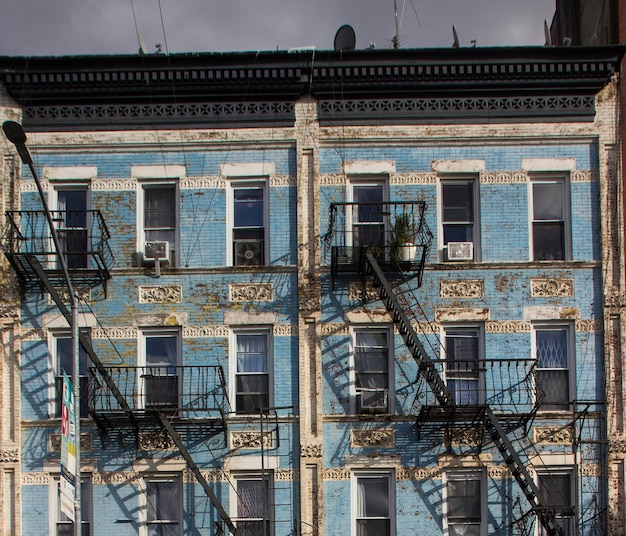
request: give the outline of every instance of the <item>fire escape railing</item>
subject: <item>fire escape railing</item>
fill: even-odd
[[[100,210],[58,211],[51,212],[72,282],[78,287],[104,285],[110,277],[110,271],[114,264],[114,258],[108,242],[111,236]],[[6,211],[7,223],[2,242],[4,250],[24,290],[38,284],[38,278],[34,264],[43,269],[53,286],[63,286],[61,264],[54,246],[45,212],[41,209],[32,211]]]
[[[364,255],[367,250],[375,257],[379,265],[390,271],[407,271],[416,272],[420,284],[425,263],[431,247],[433,236],[425,220],[427,204],[421,200],[411,202],[350,202],[332,203],[329,208],[329,228],[325,240],[326,247],[330,247],[330,265],[333,278],[338,272],[359,272],[365,261]]]
[[[177,412],[178,416],[190,419],[214,416],[223,420],[229,412],[225,375],[222,366],[215,366],[155,366],[129,367],[119,366],[113,367],[105,366],[103,370],[96,368],[89,368],[89,410],[95,417],[102,416],[109,417],[123,414],[129,410],[139,415],[144,412],[157,411]],[[120,407],[118,400],[104,380],[105,374],[111,378],[128,404],[126,409]]]

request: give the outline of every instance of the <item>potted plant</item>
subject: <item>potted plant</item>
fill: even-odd
[[[393,226],[391,240],[391,254],[394,259],[400,261],[410,261],[414,260],[417,252],[417,247],[414,242],[415,230],[414,222],[411,214],[403,212],[396,215]]]

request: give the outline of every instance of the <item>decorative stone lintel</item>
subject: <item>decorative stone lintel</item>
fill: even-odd
[[[573,297],[574,293],[574,283],[572,278],[531,278],[531,296],[540,298],[545,297]]]
[[[140,450],[148,451],[149,450],[171,450],[175,448],[175,445],[171,437],[165,432],[160,431],[158,432],[140,432],[138,446]]]
[[[48,437],[48,452],[53,453],[61,452],[61,434],[50,434]],[[93,438],[91,433],[81,434],[80,446],[81,452],[90,452],[92,449]]]
[[[0,449],[0,463],[14,463],[19,461],[19,451],[17,448],[13,449],[12,447],[8,449]]]
[[[272,433],[265,433],[261,436],[261,432],[255,431],[247,431],[245,432],[231,432],[231,444],[232,448],[243,449],[250,449],[273,448],[274,440]]]
[[[260,283],[256,284],[233,284],[229,285],[229,301],[234,302],[263,301],[273,301],[273,287],[272,283]]]
[[[574,440],[574,429],[570,426],[553,426],[539,427],[533,427],[533,439],[534,443],[543,444],[566,444],[571,445]]]
[[[306,458],[318,458],[322,456],[322,448],[321,444],[305,444],[301,446],[301,457]]]
[[[456,299],[459,298],[479,299],[484,297],[484,280],[448,280],[442,279],[440,282],[440,298]]]
[[[139,286],[139,303],[182,303],[182,285],[172,285],[168,286],[162,285],[157,286]]]
[[[374,447],[393,448],[395,445],[395,430],[391,429],[376,429],[372,430],[354,429],[351,432],[351,447]]]

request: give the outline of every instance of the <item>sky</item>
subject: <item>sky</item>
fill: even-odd
[[[148,53],[156,53],[158,43],[163,53],[285,50],[313,46],[319,50],[332,50],[336,32],[344,24],[352,25],[356,34],[356,49],[363,49],[373,45],[377,49],[390,49],[395,32],[394,0],[3,0],[0,15],[0,56],[44,56],[110,54],[135,54],[139,51],[138,28]],[[397,0],[400,43],[402,48],[450,47],[453,43],[453,25],[461,47],[478,47],[544,45],[544,20],[550,23],[554,14],[556,0]]]

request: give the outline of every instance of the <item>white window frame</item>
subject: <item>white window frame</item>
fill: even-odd
[[[183,534],[184,517],[183,504],[183,484],[181,475],[178,473],[153,473],[155,474],[143,475],[141,481],[142,491],[139,495],[139,536],[149,536],[149,524],[170,525],[175,523],[179,526],[177,532],[179,536]],[[176,508],[178,516],[177,520],[161,520],[161,523],[153,523],[148,520],[148,487],[151,482],[174,482],[177,487],[177,503]]]
[[[58,343],[59,339],[69,339],[71,342],[71,332],[68,330],[59,330],[55,329],[48,332],[48,351],[50,362],[52,380],[49,384],[48,409],[48,415],[52,418],[61,418],[60,410],[62,402],[58,395],[57,388],[57,384],[58,378],[63,378],[59,371],[60,367],[58,351]],[[86,408],[83,409],[88,398],[88,392],[85,392],[88,386],[88,369],[85,374],[79,375],[82,380],[80,388],[81,398],[80,408],[81,418],[87,418]],[[89,357],[79,344],[79,359],[85,359],[86,370],[90,365]],[[71,371],[66,371],[71,381],[73,381],[73,367]],[[83,332],[88,331],[87,328],[79,328]]]
[[[50,475],[49,492],[49,534],[58,535],[58,525],[63,524],[73,526],[73,522],[59,519],[60,513],[59,497],[60,491],[60,474],[56,473]],[[91,475],[83,472],[81,475],[82,486],[81,487],[81,525],[86,523],[90,526],[86,536],[93,534],[93,485]],[[81,535],[83,531],[81,526]]]
[[[480,483],[480,511],[479,532],[481,536],[487,536],[487,524],[488,514],[487,503],[486,474],[484,470],[476,468],[469,468],[465,469],[457,469],[444,472],[443,478],[444,512],[444,535],[451,536],[450,526],[456,524],[450,517],[450,498],[448,484],[451,481],[465,481],[469,480],[474,481],[478,480]],[[466,524],[475,524],[473,521]],[[460,520],[458,524],[464,524]]]
[[[173,230],[174,239],[174,243],[169,245],[169,262],[171,266],[176,266],[181,264],[180,238],[180,190],[179,180],[175,179],[156,179],[138,180],[137,185],[137,246],[139,259],[144,263],[153,263],[154,261],[144,257],[145,244],[150,240],[146,240],[145,211],[145,193],[147,189],[156,188],[174,188],[175,192],[175,226]]]
[[[354,469],[351,474],[351,536],[358,536],[358,519],[389,519],[389,536],[395,535],[396,527],[395,487],[396,481],[395,471],[392,469]],[[359,492],[359,480],[369,478],[387,478],[388,508],[388,517],[368,517],[359,515],[359,503],[360,499]]]
[[[266,336],[267,350],[267,365],[268,387],[269,391],[268,398],[268,407],[265,411],[274,406],[274,391],[273,342],[273,331],[271,327],[261,326],[262,327],[239,328],[231,330],[230,345],[230,372],[229,376],[230,380],[230,397],[235,413],[242,415],[258,415],[259,411],[248,412],[238,408],[237,401],[237,396],[238,392],[237,385],[237,381],[239,374],[237,364],[237,344],[239,336],[254,335]]]
[[[548,479],[554,476],[561,476],[566,475],[570,477],[569,504],[572,510],[572,515],[565,515],[555,512],[556,521],[565,531],[565,536],[574,536],[576,533],[574,526],[576,519],[577,504],[576,481],[576,473],[573,466],[545,466],[541,467],[535,467],[535,483],[541,494],[542,490],[541,479],[544,478]],[[546,532],[538,518],[535,525],[535,534],[538,536],[546,536]],[[545,508],[547,505],[545,499],[541,497],[541,503]],[[569,530],[565,530],[564,523],[567,523]]]
[[[457,397],[458,391],[450,390],[455,400],[455,404],[462,405],[478,405],[485,404],[486,397],[485,358],[484,327],[482,324],[446,324],[441,327],[441,340],[443,341],[441,355],[445,362],[443,369],[444,380],[447,386],[450,380],[472,380],[476,379],[476,399],[475,404],[464,404]],[[466,369],[467,374],[463,375],[464,368],[452,373],[448,359],[452,359],[447,354],[447,345],[448,337],[453,332],[476,332],[477,348],[477,353],[476,372]]]
[[[561,371],[566,369],[560,368],[539,368],[539,357],[537,354],[537,331],[559,331],[564,330],[566,333],[567,355],[567,373],[569,400],[567,403],[557,403],[551,404],[547,403],[540,405],[539,411],[570,411],[572,402],[576,397],[575,389],[576,385],[575,378],[575,328],[573,323],[553,322],[537,322],[532,324],[532,337],[531,346],[532,356],[536,363],[536,374],[539,374],[541,370],[548,370]],[[538,392],[540,382],[537,377],[535,391]],[[553,406],[559,406],[557,409]]]
[[[269,530],[268,534],[263,536],[272,536],[275,531],[275,518],[274,477],[273,470],[246,470],[244,471],[233,471],[230,473],[232,482],[229,495],[231,518],[236,527],[239,522],[244,522],[247,520],[254,522],[262,522],[265,520],[269,526]],[[242,481],[257,481],[265,484],[267,492],[267,503],[264,508],[266,511],[262,517],[243,516],[239,509],[239,498],[240,493],[238,485]]]
[[[260,176],[258,177],[249,177],[245,178],[239,177],[228,180],[227,197],[227,244],[226,251],[227,259],[226,266],[251,266],[244,264],[237,264],[235,257],[235,238],[236,231],[234,226],[235,212],[235,191],[239,189],[261,189],[263,197],[263,232],[262,245],[263,251],[261,264],[252,264],[252,266],[265,266],[269,264],[270,253],[269,212],[270,208],[269,201],[269,197],[270,191],[268,178]],[[256,250],[251,249],[251,255]],[[241,240],[242,244],[246,240]],[[251,239],[250,242],[256,242]]]
[[[571,215],[570,184],[569,174],[536,174],[530,177],[528,188],[529,204],[529,218],[530,260],[538,262],[555,261],[560,262],[572,260]],[[534,230],[535,224],[555,222],[563,221],[563,259],[535,259]],[[534,184],[559,184],[561,188],[561,195],[563,219],[557,219],[553,220],[545,219],[535,219],[534,190]]]
[[[88,253],[91,247],[91,227],[92,223],[90,220],[91,198],[91,190],[88,182],[67,182],[55,182],[52,184],[53,188],[53,195],[50,196],[50,209],[53,213],[61,210],[59,199],[59,192],[66,191],[84,191],[86,195],[85,204],[85,227],[68,227],[64,225],[65,222],[57,218],[55,226],[62,245],[63,245],[63,231],[84,231],[86,235],[85,266],[81,266],[77,268],[89,268],[91,263]],[[66,259],[71,268],[72,263]]]
[[[350,408],[351,414],[392,414],[395,402],[394,353],[394,334],[392,326],[381,324],[379,325],[362,325],[350,327],[350,353],[351,357],[350,368]],[[368,389],[357,389],[357,366],[356,362],[357,348],[357,335],[361,333],[369,333],[385,333],[387,340],[387,373],[386,404],[384,411],[370,410],[365,411],[360,409],[361,405],[359,401],[360,392]]]
[[[440,176],[438,179],[438,229],[440,260],[444,262],[457,262],[480,261],[481,257],[480,238],[480,184],[479,177],[474,174],[461,175]],[[459,185],[472,183],[473,220],[460,222],[446,222],[444,216],[444,186],[455,183]],[[446,225],[472,225],[472,235],[471,239],[472,247],[472,258],[467,260],[449,259],[448,252],[448,247],[444,237],[444,230]]]
[[[138,389],[137,396],[137,408],[145,408],[150,406],[147,402],[146,376],[150,371],[150,367],[160,368],[160,363],[147,364],[146,340],[150,338],[163,337],[175,337],[176,341],[176,362],[174,365],[163,363],[162,369],[171,366],[177,367],[174,374],[177,378],[177,403],[175,407],[165,401],[163,404],[164,409],[180,409],[182,394],[182,375],[180,367],[182,364],[182,332],[180,328],[156,327],[158,328],[143,328],[139,329],[137,364],[137,385]],[[168,371],[164,371],[163,377],[173,376]],[[153,406],[159,406],[158,403]]]
[[[389,177],[385,174],[380,175],[353,175],[348,178],[347,189],[347,200],[350,204],[356,202],[354,191],[355,187],[368,186],[380,186],[382,190],[382,199],[381,203],[388,203],[390,198],[389,185]],[[354,246],[354,226],[359,223],[354,216],[355,206],[347,206],[345,215],[347,236],[346,237],[346,246]],[[383,247],[387,245],[389,241],[389,235],[390,229],[388,216],[383,215]]]

